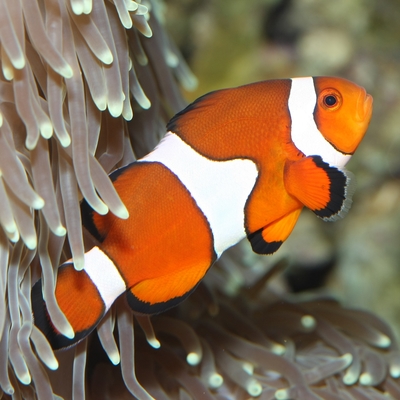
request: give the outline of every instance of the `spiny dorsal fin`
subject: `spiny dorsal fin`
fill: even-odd
[[[180,125],[185,125],[189,123],[192,118],[191,113],[196,110],[197,112],[201,110],[202,111],[213,112],[213,105],[220,95],[228,90],[225,89],[210,92],[198,98],[178,113],[168,122],[167,126],[167,130],[175,133],[179,133],[180,129]],[[212,99],[215,98],[215,101]]]

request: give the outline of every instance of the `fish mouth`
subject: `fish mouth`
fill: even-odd
[[[373,100],[372,96],[368,94],[365,90],[363,90],[358,99],[357,104],[357,110],[356,117],[357,121],[366,123],[368,124],[371,118],[372,114],[372,110]]]

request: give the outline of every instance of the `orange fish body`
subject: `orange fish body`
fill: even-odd
[[[115,188],[129,211],[129,219],[123,220],[109,214],[102,216],[83,206],[85,225],[101,244],[86,253],[84,271],[76,271],[70,262],[60,268],[56,290],[58,304],[70,322],[76,334],[75,339],[67,339],[56,331],[43,316],[47,312],[39,295],[32,296],[36,323],[46,335],[55,349],[71,345],[85,336],[94,328],[118,296],[126,291],[128,301],[134,311],[149,314],[161,312],[177,304],[191,293],[217,258],[228,248],[247,236],[254,251],[261,254],[270,254],[276,251],[291,232],[304,205],[326,221],[343,217],[351,203],[350,176],[343,168],[365,135],[372,112],[372,98],[360,87],[344,79],[324,77],[308,77],[260,82],[236,88],[212,92],[200,98],[174,117],[167,126],[167,134],[153,152],[142,159],[111,174]]]

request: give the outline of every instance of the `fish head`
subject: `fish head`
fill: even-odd
[[[314,82],[317,96],[316,107],[314,113],[314,117],[319,130],[326,140],[342,153],[347,154],[353,154],[360,143],[366,132],[369,125],[372,114],[373,104],[373,99],[371,95],[367,94],[366,90],[354,83],[342,78],[326,77],[315,77]]]

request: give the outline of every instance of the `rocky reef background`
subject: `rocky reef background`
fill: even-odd
[[[390,322],[399,337],[400,331],[400,179],[400,27],[397,22],[400,16],[400,4],[395,0],[381,2],[366,0],[324,2],[319,0],[294,1],[290,0],[240,1],[226,2],[179,0],[167,2],[165,22],[167,29],[175,40],[199,81],[198,90],[186,94],[190,101],[205,92],[219,88],[239,85],[258,80],[296,76],[321,75],[335,75],[348,78],[365,87],[374,96],[374,112],[369,131],[347,167],[356,175],[357,187],[352,208],[344,219],[335,223],[325,223],[305,209],[291,236],[274,257],[256,259],[260,265],[269,264],[272,259],[287,256],[292,261],[286,279],[296,291],[319,286],[318,290],[332,294],[346,305],[370,310]]]

